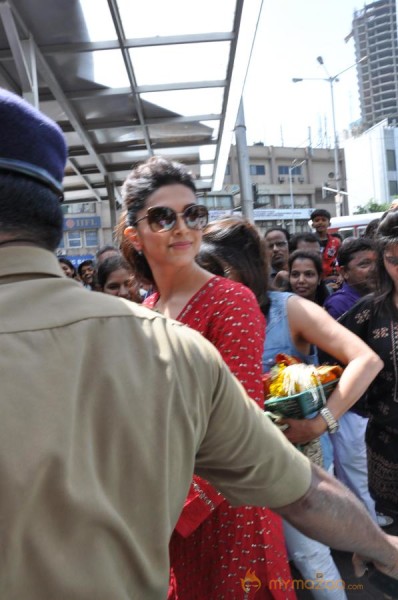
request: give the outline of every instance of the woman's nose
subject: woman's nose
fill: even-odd
[[[130,291],[128,287],[126,285],[122,284],[119,289],[119,291],[118,295],[123,298],[128,299],[129,299],[130,295]]]
[[[187,228],[185,221],[183,217],[183,214],[179,213],[177,213],[176,220],[176,224],[174,228],[174,231],[178,230],[176,231],[182,230]]]

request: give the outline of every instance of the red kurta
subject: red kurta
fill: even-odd
[[[286,554],[281,522],[280,518],[269,510],[256,507],[232,508],[226,500],[204,480],[196,476],[170,543],[170,557],[173,576],[169,599],[188,600],[266,600],[291,600],[296,597],[294,591],[288,589],[291,576]],[[179,320],[199,332],[216,346],[231,370],[243,385],[250,396],[262,409],[264,401],[261,379],[265,324],[264,318],[253,293],[243,285],[220,277],[213,277],[194,295],[178,317]],[[145,301],[145,305],[153,308],[159,297],[155,294]]]

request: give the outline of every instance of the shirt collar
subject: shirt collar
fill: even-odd
[[[358,298],[362,297],[361,296],[359,292],[352,286],[346,282],[344,282],[342,286],[342,291],[344,288],[344,290],[349,292],[354,296]]]
[[[30,246],[8,246],[0,248],[0,284],[2,278],[7,277],[8,281],[10,276],[15,276],[19,280],[23,274],[27,279],[34,274],[40,274],[46,276],[63,277],[64,275],[60,267],[56,256],[51,252],[36,246]]]

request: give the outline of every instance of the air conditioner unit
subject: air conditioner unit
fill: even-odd
[[[304,183],[304,177],[299,177],[299,181],[300,183]]]
[[[280,176],[278,179],[279,181],[279,183],[284,183],[285,181],[285,177]]]

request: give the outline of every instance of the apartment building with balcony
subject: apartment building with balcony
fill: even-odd
[[[294,214],[294,228],[296,232],[308,230],[308,221],[310,213],[315,208],[326,208],[332,216],[336,215],[336,203],[335,194],[323,188],[337,189],[334,170],[334,150],[322,148],[296,148],[269,146],[256,144],[248,147],[249,165],[254,201],[254,218],[257,226],[263,230],[275,225],[285,226],[292,232],[292,214]],[[235,211],[239,211],[241,202],[240,198],[237,147],[232,145],[224,183],[224,190],[232,194]],[[340,164],[340,189],[344,191],[346,187],[344,153],[341,148],[339,152]],[[226,199],[223,197],[224,208],[219,201],[218,209],[226,208]],[[344,200],[343,214],[347,214],[347,200]],[[217,200],[213,198],[214,204],[213,209],[217,208]]]
[[[347,38],[353,37],[355,45],[356,61],[363,61],[357,67],[357,71],[362,121],[362,129],[368,129],[386,118],[390,119],[398,119],[398,113],[397,101],[398,95],[398,50],[397,27],[397,11],[396,0],[380,0],[366,5],[361,9],[354,12],[351,32]]]

